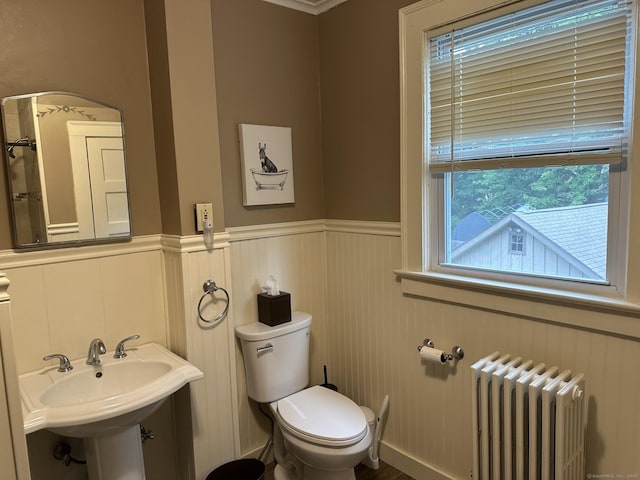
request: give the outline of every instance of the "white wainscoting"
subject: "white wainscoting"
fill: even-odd
[[[232,277],[234,321],[236,326],[258,321],[256,294],[263,292],[262,287],[271,273],[276,278],[280,289],[291,294],[292,311],[308,311],[313,317],[311,333],[310,379],[312,384],[322,383],[322,365],[328,364],[326,333],[327,329],[326,302],[326,255],[324,221],[314,221],[232,228],[228,228],[231,245],[231,273]],[[240,345],[236,340],[236,356],[241,448],[243,456],[258,454],[267,440],[270,432],[270,424],[258,410],[257,405],[247,397],[244,369]]]
[[[132,242],[87,247],[36,251],[0,252],[0,270],[6,274],[11,283],[9,291],[11,298],[17,371],[22,373],[44,367],[42,356],[51,353],[63,353],[72,359],[85,356],[91,338],[100,337],[105,341],[108,350],[113,350],[119,340],[133,334],[139,334],[142,338],[135,343],[155,342],[167,345],[166,333],[165,292],[162,267],[162,255],[159,236],[135,238]]]
[[[183,388],[172,397],[175,434],[155,439],[153,446],[145,449],[161,453],[144,460],[152,464],[155,479],[174,480],[176,476],[172,455],[177,447],[177,474],[186,479],[203,478],[217,466],[239,456],[239,446],[234,343],[231,308],[229,318],[213,329],[199,328],[196,307],[202,293],[202,283],[210,277],[231,291],[227,235],[217,233],[214,249],[206,250],[200,236],[189,237],[155,236],[134,238],[131,242],[87,247],[27,252],[0,251],[0,269],[10,279],[13,317],[16,370],[20,373],[41,368],[43,354],[61,352],[72,358],[83,358],[91,338],[101,337],[111,350],[120,339],[135,333],[142,336],[138,343],[155,342],[166,345],[189,360],[205,373],[205,379],[193,383],[193,388]],[[44,459],[35,463],[46,465],[51,453],[43,451]],[[160,419],[163,430],[167,419]]]
[[[471,412],[469,367],[473,361],[498,350],[586,374],[588,402],[587,455],[586,473],[593,475],[617,474],[634,476],[640,473],[640,457],[636,454],[640,440],[640,415],[637,405],[640,394],[640,384],[633,379],[640,368],[640,344],[636,339],[606,334],[540,320],[477,308],[467,308],[447,303],[402,295],[399,284],[392,271],[401,264],[400,238],[387,235],[364,233],[359,229],[332,229],[330,221],[327,225],[328,304],[328,356],[331,360],[333,379],[343,393],[377,411],[384,394],[391,396],[389,420],[382,438],[381,458],[419,479],[468,478],[471,467]],[[415,349],[427,337],[431,337],[439,348],[446,349],[458,344],[464,347],[465,358],[456,365],[422,364]],[[598,316],[598,311],[581,310],[581,316]]]
[[[203,371],[205,379],[191,383],[190,396],[187,391],[176,396],[176,432],[178,449],[184,449],[178,457],[184,462],[179,465],[180,478],[203,478],[216,467],[239,456],[240,448],[233,324],[233,302],[226,319],[211,328],[199,320],[197,306],[203,293],[202,284],[210,278],[229,292],[230,298],[234,297],[229,266],[229,246],[226,233],[216,233],[214,249],[206,249],[201,236],[185,237],[163,237],[163,247],[165,258],[165,273],[168,293],[168,309],[170,347]],[[203,312],[205,318],[213,318],[224,309],[225,296],[219,291],[215,297],[220,299],[218,310],[210,309]],[[189,464],[191,447],[193,451],[194,465]]]
[[[10,298],[7,292],[9,282],[4,274],[0,272],[0,443],[2,447],[0,453],[0,465],[2,465],[2,478],[8,480],[20,480],[29,478],[29,468],[27,456],[26,440],[23,431],[21,408],[21,404],[18,393],[17,377],[15,363],[14,346],[12,340],[12,328],[10,304]]]
[[[268,436],[268,424],[246,396],[242,358],[232,327],[257,320],[256,295],[269,274],[277,276],[281,289],[292,293],[292,308],[313,314],[311,383],[322,383],[322,365],[327,364],[331,382],[357,402],[377,411],[384,394],[390,395],[389,420],[382,437],[381,458],[418,479],[468,478],[471,462],[469,365],[476,359],[497,350],[586,373],[589,414],[586,474],[637,475],[640,471],[640,413],[637,408],[640,386],[633,375],[640,370],[640,343],[635,339],[487,309],[467,307],[403,295],[394,272],[401,264],[399,226],[391,223],[323,221],[235,228],[217,236],[215,248],[209,252],[201,244],[201,237],[162,237],[135,240],[131,244],[31,253],[0,253],[0,271],[5,271],[11,282],[16,357],[19,372],[39,367],[41,355],[71,344],[69,355],[85,355],[87,339],[103,335],[111,345],[122,336],[140,332],[144,340],[164,342],[204,370],[207,380],[194,383],[193,396],[175,395],[179,413],[191,410],[194,417],[186,424],[176,417],[177,445],[192,450],[195,460],[179,466],[181,478],[202,478],[205,472],[230,458],[259,452]],[[197,326],[195,309],[207,277],[228,289],[232,297],[229,319],[210,331]],[[455,366],[422,364],[415,350],[425,337],[431,337],[440,349],[462,344],[466,357]],[[580,310],[584,316],[599,315],[596,311]],[[193,434],[194,443],[183,442],[184,437]],[[189,402],[191,409],[180,408],[180,402]]]
[[[136,237],[131,242],[37,251],[0,251],[0,271],[5,273],[10,282],[12,336],[15,355],[14,374],[39,369],[46,365],[41,358],[48,353],[63,353],[73,360],[85,358],[89,342],[95,337],[103,338],[109,350],[113,350],[118,341],[132,334],[141,334],[141,339],[130,344],[153,342],[167,345],[165,294],[160,236]],[[175,478],[174,440],[171,410],[164,407],[145,422],[156,432],[156,440],[144,449],[148,473],[159,480],[171,480]],[[80,478],[83,466],[78,466],[70,471],[51,456],[51,449],[57,440],[56,435],[43,431],[27,436],[33,479],[60,480],[64,478]],[[82,457],[83,453],[74,449],[75,455]],[[20,432],[21,424],[13,431]],[[20,479],[29,478],[23,474]]]

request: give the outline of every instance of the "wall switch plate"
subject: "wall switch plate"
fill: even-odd
[[[196,203],[194,206],[195,219],[196,233],[203,233],[204,229],[203,225],[205,220],[207,219],[213,223],[213,212],[212,203]]]

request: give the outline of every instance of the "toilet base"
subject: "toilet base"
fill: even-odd
[[[288,470],[284,468],[279,464],[275,466],[274,473],[274,480],[298,480],[295,470]]]

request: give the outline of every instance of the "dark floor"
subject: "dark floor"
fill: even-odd
[[[414,480],[411,476],[406,475],[381,461],[379,470],[372,470],[362,465],[358,465],[355,470],[357,480]],[[267,465],[265,473],[264,480],[274,480],[273,471],[275,467],[273,463]]]

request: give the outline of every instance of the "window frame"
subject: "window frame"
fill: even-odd
[[[512,255],[526,255],[525,233],[522,231],[517,232],[515,231],[509,231],[509,249],[508,253]]]
[[[478,0],[472,3],[453,0],[425,0],[400,10],[401,153],[401,211],[402,267],[395,272],[401,279],[404,294],[530,315],[527,304],[532,301],[538,306],[540,318],[581,325],[580,314],[573,313],[562,320],[557,320],[558,308],[583,309],[598,309],[613,314],[640,315],[640,255],[627,239],[640,238],[640,208],[630,201],[634,192],[640,194],[640,168],[630,168],[615,199],[609,198],[610,209],[620,212],[620,218],[628,219],[626,226],[613,227],[610,221],[609,250],[620,252],[610,276],[612,286],[576,282],[544,278],[536,279],[532,284],[531,277],[500,272],[487,277],[485,272],[472,269],[442,268],[433,261],[438,258],[440,247],[438,237],[434,235],[438,228],[444,228],[445,219],[436,213],[445,209],[438,203],[442,197],[444,186],[430,180],[430,174],[426,165],[427,146],[424,140],[424,113],[426,106],[424,91],[427,32],[451,23],[495,15],[496,8],[515,10],[542,3],[542,0],[516,0],[504,3],[497,0]],[[640,73],[636,59],[638,11],[637,5],[633,15],[630,59],[632,63],[631,88],[634,93],[631,111],[640,111],[640,100],[636,80]],[[628,326],[613,327],[602,320],[596,329],[630,332],[640,337],[640,321]],[[633,158],[634,145],[640,145],[640,134],[630,120],[628,159]],[[468,302],[460,292],[461,288],[470,294]]]

